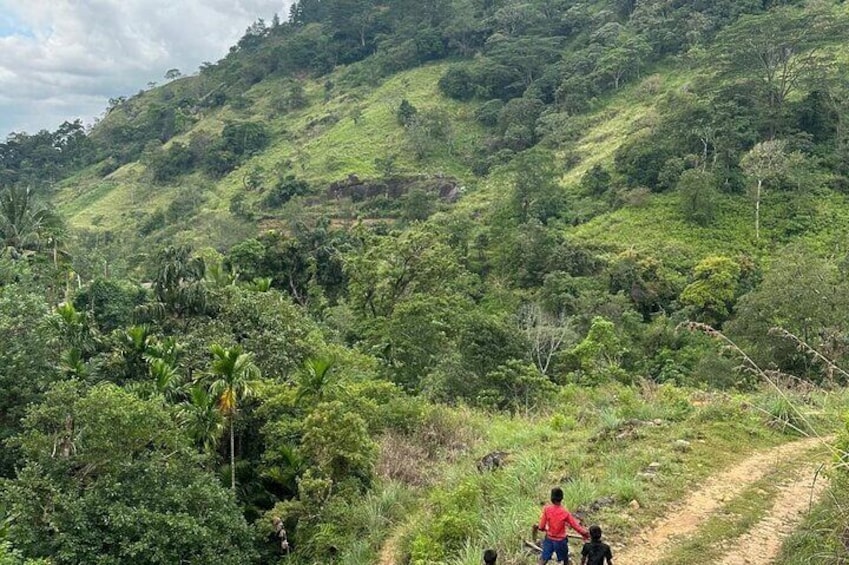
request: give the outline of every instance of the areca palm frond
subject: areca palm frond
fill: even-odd
[[[231,348],[225,348],[215,343],[211,348],[214,358],[212,363],[211,372],[214,379],[210,385],[210,391],[217,399],[220,411],[229,416],[234,415],[238,407],[238,402],[242,399],[253,396],[256,383],[260,376],[260,371],[253,361],[253,354],[245,351],[238,345]]]
[[[28,187],[8,187],[0,189],[0,239],[5,247],[20,250],[36,250],[41,248],[43,243],[56,237],[61,230],[61,220],[50,208],[37,200],[32,190]]]
[[[224,419],[216,404],[216,398],[208,392],[206,388],[200,385],[192,387],[189,391],[189,400],[181,405],[178,413],[180,422],[204,453],[210,453],[215,450],[224,431],[225,424]]]
[[[174,367],[165,360],[160,358],[153,358],[148,361],[149,365],[149,371],[156,387],[156,391],[164,396],[167,400],[172,401],[179,395],[182,382],[182,377],[175,367]]]
[[[296,397],[296,402],[298,403],[305,398],[311,398],[320,403],[328,394],[333,392],[338,384],[332,381],[332,376],[331,372],[336,363],[336,359],[332,357],[308,358],[298,375],[298,389]]]

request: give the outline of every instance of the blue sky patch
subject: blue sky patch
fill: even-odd
[[[11,15],[0,12],[0,37],[19,36],[34,37],[33,30]]]

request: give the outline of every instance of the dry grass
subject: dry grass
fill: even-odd
[[[408,437],[390,432],[380,440],[380,449],[375,472],[382,481],[396,481],[408,486],[418,487],[431,485],[436,474],[430,472],[433,462],[428,458],[427,451],[422,446],[415,443]]]

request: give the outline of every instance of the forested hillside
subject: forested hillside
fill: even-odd
[[[698,482],[756,449],[777,445],[798,434],[840,435],[829,451],[833,497],[823,504],[785,550],[782,563],[843,563],[849,556],[846,540],[846,371],[849,359],[849,8],[839,1],[700,0],[302,0],[284,17],[254,23],[224,59],[185,76],[173,68],[162,85],[113,101],[92,129],[72,120],[49,132],[10,134],[0,150],[0,563],[453,563],[478,564],[483,546],[497,546],[506,564],[527,562],[520,544],[551,485],[564,484],[567,506],[602,524],[620,547]],[[773,479],[792,475],[783,466],[750,487],[711,531],[734,537],[762,516],[746,502],[780,500]],[[722,555],[695,540],[668,562],[704,563]],[[474,464],[490,452],[503,453],[494,468]],[[289,535],[284,549],[275,527]]]

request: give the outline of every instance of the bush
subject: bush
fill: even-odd
[[[666,148],[651,134],[645,133],[641,135],[635,135],[626,143],[620,146],[615,152],[614,159],[616,171],[625,177],[627,184],[632,187],[637,186],[647,187],[654,191],[662,189],[658,179],[667,160],[670,156]]]
[[[466,68],[457,66],[451,66],[439,80],[438,85],[441,91],[450,98],[463,101],[470,100],[475,94],[475,86],[473,77]]]
[[[396,115],[398,123],[403,126],[406,127],[410,126],[413,122],[415,117],[418,112],[417,108],[411,104],[408,100],[402,99],[397,111]]]
[[[597,164],[591,168],[581,177],[580,186],[583,192],[592,196],[600,196],[607,192],[611,185],[612,178],[609,172],[602,166]]]
[[[150,160],[149,167],[152,173],[153,181],[159,183],[164,183],[172,180],[183,174],[189,173],[193,170],[195,163],[194,156],[187,146],[181,143],[174,143],[166,150],[161,150],[154,153]]]
[[[706,385],[712,388],[722,389],[726,389],[740,386],[745,383],[745,378],[748,373],[742,373],[737,369],[738,363],[733,360],[718,354],[704,354],[696,364],[692,371],[692,380],[694,385]]]
[[[240,123],[229,123],[223,128],[222,133],[221,148],[226,151],[238,156],[246,156],[251,155],[265,148],[270,140],[270,136],[265,126],[256,122],[244,122]]]
[[[483,381],[486,386],[478,395],[477,402],[483,405],[514,411],[522,409],[526,410],[547,399],[556,387],[532,365],[527,365],[517,360],[511,360],[487,374]]]
[[[681,211],[687,220],[701,226],[707,226],[712,222],[716,214],[718,194],[715,177],[710,173],[696,169],[692,169],[682,173],[677,183],[676,188],[680,195],[681,201]]]
[[[285,175],[279,179],[272,189],[267,193],[263,201],[264,206],[271,209],[278,208],[286,203],[294,197],[308,194],[310,190],[310,186],[306,181],[297,179],[294,175]]]
[[[486,126],[493,127],[497,125],[499,116],[504,106],[504,102],[499,99],[494,99],[486,102],[477,109],[474,114],[477,121]]]
[[[804,404],[800,399],[792,397],[788,393],[782,394],[774,391],[759,403],[767,420],[767,425],[786,433],[807,435],[812,431],[804,412]]]

